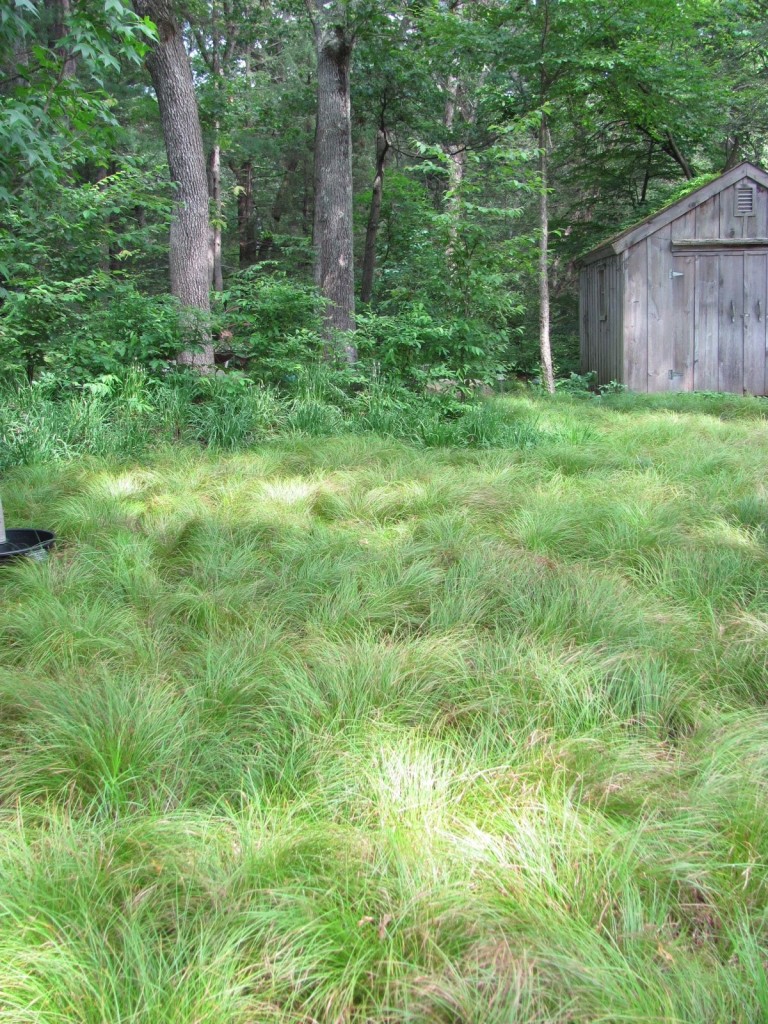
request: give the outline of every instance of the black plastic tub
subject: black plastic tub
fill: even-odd
[[[6,542],[0,545],[0,564],[13,558],[24,557],[41,560],[47,557],[47,551],[53,544],[55,540],[55,534],[49,531],[33,529],[7,529],[6,534]]]

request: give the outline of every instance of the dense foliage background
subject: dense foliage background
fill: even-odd
[[[477,0],[469,5],[456,0],[348,0],[330,5],[351,29],[352,170],[360,373],[382,372],[422,387],[428,377],[485,380],[539,370],[537,247],[542,138],[548,158],[552,339],[556,369],[562,377],[575,368],[578,332],[572,259],[601,238],[744,157],[760,162],[768,133],[764,23],[759,4],[738,0],[701,0],[604,3],[600,0]],[[0,372],[5,377],[54,373],[59,381],[93,381],[133,363],[159,374],[181,345],[177,301],[168,294],[167,246],[175,189],[169,179],[156,101],[143,65],[156,31],[119,0],[12,0],[0,14]],[[212,325],[219,365],[235,366],[254,379],[291,389],[300,369],[323,358],[322,299],[314,290],[312,253],[316,92],[313,35],[306,5],[291,0],[180,0],[173,8],[190,58],[206,153],[219,169],[210,187],[213,232],[221,231],[221,267]]]

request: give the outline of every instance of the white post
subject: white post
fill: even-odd
[[[4,521],[4,517],[2,505],[2,501],[0,499],[0,544],[6,544],[6,537]]]

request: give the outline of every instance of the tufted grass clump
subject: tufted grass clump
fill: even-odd
[[[768,1019],[768,713],[768,492],[765,481],[768,429],[759,402],[655,402],[619,395],[596,401],[499,398],[438,422],[425,405],[413,445],[395,436],[392,403],[380,395],[364,407],[384,432],[356,423],[360,408],[330,407],[316,391],[251,406],[247,387],[232,403],[196,402],[175,445],[99,447],[97,420],[90,425],[93,453],[43,449],[3,475],[7,522],[52,528],[60,539],[50,559],[0,567],[0,1017],[14,1023],[270,1024],[667,1022],[748,1024]]]
[[[31,384],[0,382],[0,473],[16,466],[74,461],[85,457],[142,458],[158,449],[183,444],[216,451],[244,451],[283,436],[314,438],[377,434],[424,448],[529,448],[542,440],[531,403],[483,401],[456,393],[418,394],[395,381],[378,382],[318,367],[309,369],[284,390],[258,383],[238,373],[209,376],[176,372],[163,379],[153,378],[140,368],[127,369],[123,376],[109,375],[83,384],[63,383],[49,374]]]

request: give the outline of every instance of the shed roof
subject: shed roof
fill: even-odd
[[[694,209],[715,195],[747,177],[768,189],[768,173],[761,168],[747,161],[743,161],[723,174],[628,228],[602,242],[577,260],[577,265],[585,265],[610,255],[619,254],[684,214]]]

